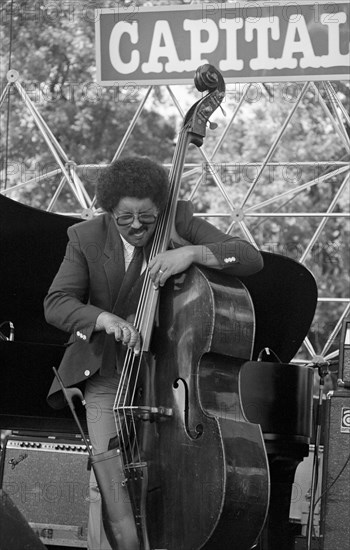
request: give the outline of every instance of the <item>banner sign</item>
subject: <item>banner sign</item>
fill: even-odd
[[[283,0],[279,2],[269,1],[223,3],[217,2],[204,2],[200,4],[151,7],[131,6],[96,10],[96,46],[98,81],[101,85],[132,84],[193,84],[193,76],[198,66],[207,63],[213,64],[222,74],[226,82],[262,82],[308,80],[345,80],[349,78],[350,57],[349,50],[350,6],[348,0],[309,2],[302,0],[291,2]]]

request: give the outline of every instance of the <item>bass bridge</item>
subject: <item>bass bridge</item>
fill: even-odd
[[[115,411],[120,416],[136,418],[144,421],[148,421],[152,422],[164,420],[172,416],[173,412],[172,408],[163,407],[161,406],[156,407],[143,405],[141,406],[115,407]]]

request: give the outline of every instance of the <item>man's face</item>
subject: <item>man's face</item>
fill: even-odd
[[[137,247],[144,246],[148,243],[155,230],[156,224],[156,218],[158,214],[158,209],[150,198],[140,199],[133,197],[123,197],[115,208],[113,214],[117,224],[118,229],[123,238],[132,245]],[[120,225],[125,222],[129,222],[125,225]]]

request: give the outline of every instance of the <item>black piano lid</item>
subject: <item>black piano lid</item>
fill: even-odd
[[[0,429],[27,430],[43,430],[43,432],[60,432],[72,434],[78,432],[68,406],[63,411],[56,411],[46,404],[46,395],[54,376],[52,366],[58,367],[65,349],[64,344],[67,340],[67,334],[47,324],[43,312],[43,300],[62,260],[67,242],[66,228],[80,220],[76,218],[44,212],[17,202],[0,194],[0,322],[10,321],[14,324],[15,338],[13,342],[0,341]],[[9,330],[4,326],[1,330],[8,337]]]
[[[67,335],[46,323],[43,314],[43,300],[63,258],[67,241],[67,227],[82,220],[46,212],[19,203],[0,194],[0,323],[6,320],[12,321],[15,326],[15,341],[63,344],[67,339]]]
[[[285,363],[290,362],[298,351],[311,326],[317,304],[317,298],[318,294],[315,279],[309,270],[303,265],[289,257],[266,252],[262,252],[264,260],[264,269],[258,273],[241,279],[246,286],[251,296],[254,305],[256,322],[256,333],[253,357],[256,360],[261,350],[267,347],[274,351],[280,360]]]
[[[15,342],[0,342],[0,385],[2,392],[0,403],[0,428],[24,424],[37,427],[38,423],[47,428],[75,429],[68,407],[62,411],[53,410],[46,404],[45,397],[53,377],[52,366],[58,366],[68,336],[45,322],[43,311],[43,300],[63,257],[67,241],[66,231],[69,226],[82,220],[77,218],[45,212],[19,203],[0,194],[0,323],[7,320],[12,321],[15,327]],[[289,362],[296,354],[309,330],[317,303],[317,288],[314,278],[307,268],[289,257],[263,252],[264,268],[261,272],[241,279],[252,296],[256,320],[256,335],[253,358],[255,360],[263,347],[270,347],[283,362]]]

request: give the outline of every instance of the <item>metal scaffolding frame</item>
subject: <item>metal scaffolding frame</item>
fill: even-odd
[[[246,85],[240,98],[223,130],[217,139],[211,153],[207,152],[205,147],[199,148],[202,163],[185,165],[183,181],[199,175],[188,196],[190,200],[196,197],[203,184],[203,163],[226,203],[229,212],[207,212],[204,217],[215,218],[228,218],[228,234],[236,225],[253,245],[258,247],[246,221],[251,218],[268,218],[301,217],[320,218],[319,222],[299,260],[302,264],[306,262],[314,245],[319,239],[328,220],[335,217],[342,217],[346,223],[350,216],[350,212],[336,212],[337,206],[349,187],[350,169],[349,160],[326,161],[316,163],[326,169],[323,175],[251,205],[247,204],[259,184],[262,175],[266,169],[299,165],[314,165],[315,161],[297,163],[273,162],[272,158],[304,97],[307,90],[316,91],[324,113],[332,125],[335,136],[350,155],[350,138],[345,126],[350,127],[350,117],[330,82],[322,82],[328,101],[326,102],[319,94],[314,82],[304,82],[297,98],[283,122],[265,156],[260,162],[248,162],[243,165],[257,168],[257,173],[240,203],[236,203],[218,172],[215,159],[248,96],[252,83]],[[16,89],[32,117],[58,166],[44,175],[20,182],[2,191],[4,195],[10,196],[16,189],[36,183],[43,183],[59,173],[61,176],[60,182],[52,196],[46,210],[52,212],[63,189],[68,185],[82,210],[80,214],[82,218],[92,217],[95,212],[95,198],[89,196],[77,172],[78,169],[97,168],[102,165],[85,164],[80,165],[69,159],[20,82],[18,71],[10,70],[7,75],[8,82],[0,98],[0,110],[12,87]],[[319,212],[283,212],[284,199],[288,200],[335,177],[339,182],[338,189],[330,203],[324,205],[324,210]],[[344,303],[344,310],[322,349],[321,354],[317,354],[308,337],[305,339],[303,351],[307,354],[306,361],[320,356],[326,361],[336,358],[340,350],[330,351],[333,343],[340,331],[344,318],[348,316],[350,311],[350,297],[337,298],[329,297],[319,297],[319,303]],[[136,111],[114,155],[113,160],[117,159],[122,153],[131,134],[142,114],[147,101],[150,97],[154,86],[147,86]],[[184,114],[173,88],[167,84],[166,89],[172,102],[182,119]],[[279,210],[266,212],[265,207],[277,204]],[[237,163],[228,163],[224,165],[235,167]]]

